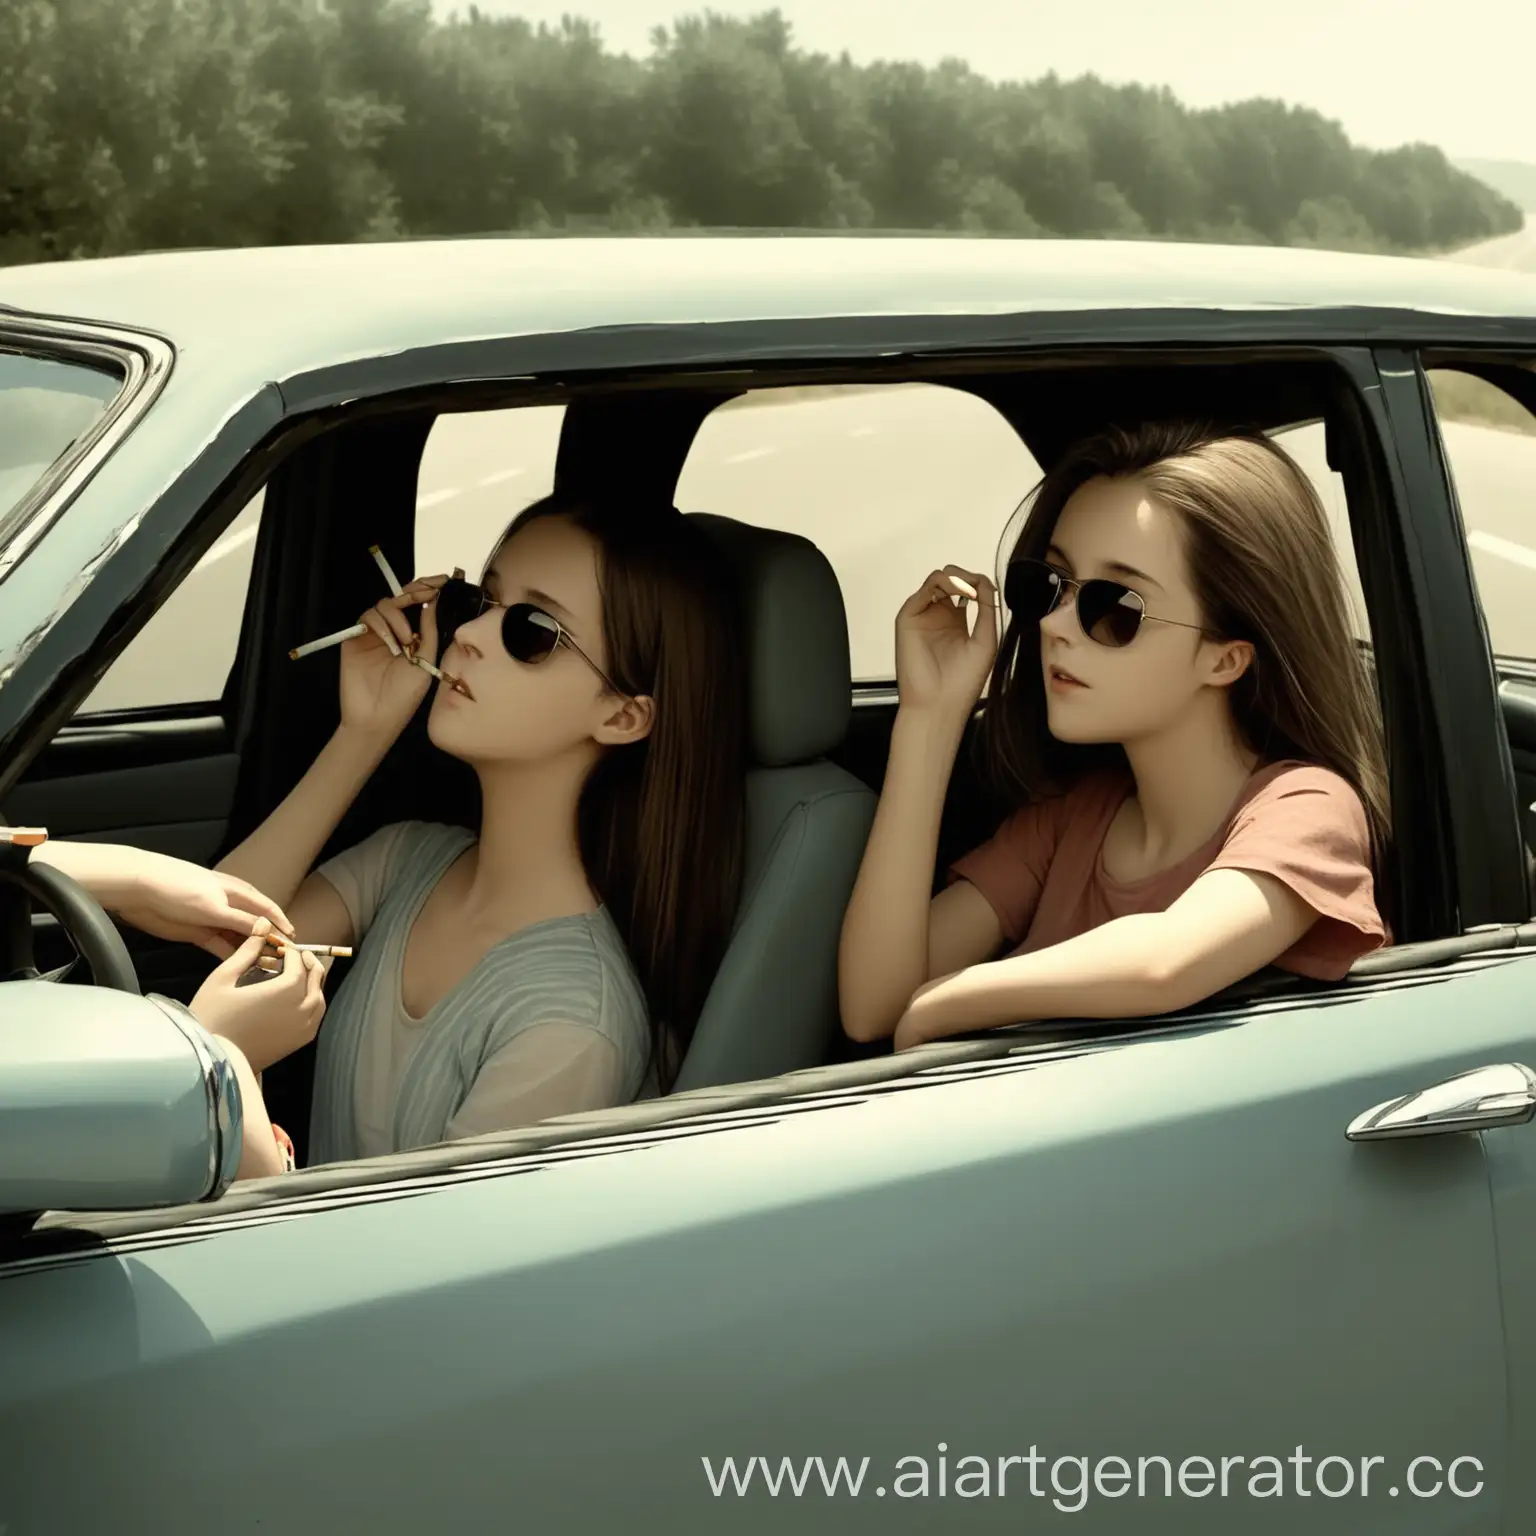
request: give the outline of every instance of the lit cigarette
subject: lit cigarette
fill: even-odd
[[[37,827],[14,827],[0,826],[0,844],[8,844],[29,847],[40,846],[48,841],[50,835],[46,829]]]
[[[380,546],[375,543],[369,550],[383,575],[393,596],[399,598],[402,594],[403,590]]]
[[[284,940],[284,945],[289,948],[322,956],[344,958],[352,956],[353,952],[352,946],[326,945],[295,943]]]
[[[368,627],[361,622],[345,629],[300,645],[289,652],[290,658],[295,660],[324,649],[340,645],[351,639],[361,637],[369,633]]]

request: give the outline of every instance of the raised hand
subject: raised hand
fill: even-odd
[[[435,595],[447,579],[446,575],[413,580],[398,597],[386,597],[360,617],[370,633],[348,641],[341,647],[340,708],[342,725],[371,735],[396,736],[405,728],[432,684],[433,678],[413,661],[417,656],[436,662],[438,641],[435,611]],[[419,608],[420,634],[413,630],[406,611]]]
[[[998,649],[996,588],[986,577],[952,565],[932,572],[922,585],[902,606],[896,618],[896,667],[901,705],[968,716],[983,690]],[[977,609],[974,627],[967,621],[970,607]]]

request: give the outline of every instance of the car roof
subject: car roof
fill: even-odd
[[[159,332],[181,349],[238,349],[242,368],[273,379],[329,364],[446,342],[612,326],[882,315],[997,315],[1038,311],[1169,309],[1240,310],[1392,310],[1487,319],[1536,317],[1536,276],[1462,263],[1275,247],[931,236],[675,234],[659,236],[482,238],[171,252],[0,268],[0,306]]]

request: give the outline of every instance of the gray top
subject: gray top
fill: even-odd
[[[328,1009],[318,1043],[309,1164],[375,1156],[629,1101],[645,1092],[650,1040],[647,1004],[632,962],[607,909],[537,922],[499,942],[419,1020],[406,1012],[400,992],[406,941],[438,879],[475,840],[465,829],[430,823],[395,823],[317,868],[347,907],[359,947],[354,966]]]

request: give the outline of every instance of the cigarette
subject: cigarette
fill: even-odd
[[[383,575],[393,596],[399,598],[402,594],[403,590],[380,546],[376,544],[371,546],[369,550]]]
[[[340,645],[351,639],[361,637],[369,633],[368,627],[361,622],[345,629],[300,645],[289,652],[290,659],[298,659],[321,650]]]
[[[459,679],[443,671],[420,656],[410,658],[416,665],[433,677],[462,694],[466,691]]]
[[[281,950],[291,949],[323,956],[342,958],[350,958],[353,954],[353,948],[349,946],[301,943],[290,940],[280,934],[269,935],[269,944]]]
[[[8,844],[29,847],[40,846],[48,841],[49,833],[45,828],[35,827],[16,827],[0,826],[0,844]]]

